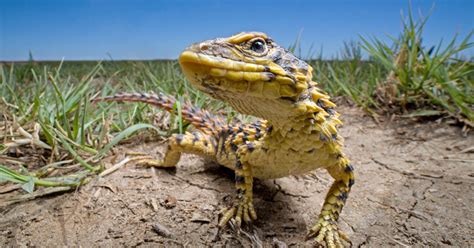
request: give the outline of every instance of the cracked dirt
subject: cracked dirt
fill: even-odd
[[[255,204],[258,216],[252,230],[246,228],[238,235],[228,228],[215,242],[217,217],[220,211],[233,197],[232,171],[190,155],[184,155],[175,171],[140,167],[131,164],[103,178],[97,179],[73,192],[64,193],[6,206],[0,208],[0,247],[36,246],[41,247],[70,246],[93,247],[141,246],[152,247],[189,247],[206,246],[247,247],[260,244],[265,247],[312,246],[311,242],[303,241],[307,229],[315,220],[332,180],[323,170],[300,178],[291,177],[274,180],[257,181],[255,187]],[[413,246],[449,246],[466,247],[474,245],[474,159],[472,135],[462,137],[460,128],[433,122],[420,123],[402,120],[392,123],[387,120],[378,124],[357,109],[345,107],[340,110],[346,125],[340,130],[346,139],[346,151],[356,168],[357,179],[340,219],[340,227],[351,237],[354,247]],[[131,144],[118,147],[118,153],[131,150],[153,153],[163,151],[163,146],[156,141],[142,144]]]

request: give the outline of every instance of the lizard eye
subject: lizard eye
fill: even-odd
[[[250,48],[251,50],[257,53],[262,53],[266,51],[267,49],[267,47],[265,41],[261,39],[256,39],[251,43]]]

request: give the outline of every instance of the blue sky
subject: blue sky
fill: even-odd
[[[397,0],[291,1],[268,0],[209,1],[111,0],[0,0],[0,60],[26,60],[30,50],[36,60],[65,60],[134,59],[176,58],[187,45],[202,40],[231,35],[240,31],[262,31],[267,33],[283,46],[287,47],[294,42],[298,35],[302,30],[301,45],[304,53],[312,44],[319,53],[321,47],[326,58],[336,55],[345,41],[358,40],[358,35],[383,37],[387,34],[397,35],[401,28],[400,10],[407,14],[408,1]],[[412,0],[412,6],[416,13],[428,14],[433,5],[434,9],[425,31],[424,41],[428,45],[436,44],[442,38],[447,41],[456,33],[465,35],[474,28],[474,0]],[[471,48],[468,55],[474,54]]]

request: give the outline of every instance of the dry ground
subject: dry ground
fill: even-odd
[[[222,207],[230,201],[233,193],[232,172],[200,158],[186,155],[181,160],[176,170],[166,170],[138,167],[131,164],[112,174],[96,180],[74,192],[45,197],[0,208],[0,247],[22,247],[26,246],[49,247],[118,247],[122,246],[169,247],[200,247],[205,246],[248,247],[252,244],[262,243],[264,247],[311,246],[311,242],[304,242],[304,235],[319,213],[324,196],[333,180],[322,170],[303,178],[292,177],[265,181],[257,181],[255,187],[255,204],[259,218],[251,232],[248,228],[239,236],[228,230],[215,242],[217,216]],[[463,137],[459,128],[437,123],[416,123],[412,121],[382,122],[378,125],[356,108],[341,108],[345,125],[341,131],[346,140],[346,151],[356,167],[357,179],[340,219],[340,227],[351,237],[354,247],[408,246],[454,246],[461,247],[474,246],[474,155],[471,149],[474,145],[473,136]],[[155,143],[133,144],[119,147],[117,151],[135,150],[154,153],[163,151],[163,146]]]

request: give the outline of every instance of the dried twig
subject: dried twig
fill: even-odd
[[[22,136],[25,138],[21,139],[15,139],[10,142],[4,144],[5,147],[10,148],[17,147],[30,144],[30,145],[34,147],[37,146],[42,148],[51,150],[53,148],[52,147],[40,140],[39,135],[40,129],[40,125],[37,123],[35,123],[34,128],[32,134],[29,133],[19,125],[15,124],[17,127],[16,131]]]
[[[65,186],[61,187],[50,187],[41,189],[28,194],[11,197],[6,199],[2,202],[0,202],[0,207],[8,206],[9,205],[20,202],[30,200],[47,195],[48,195],[60,192],[68,191],[74,188],[72,187]]]

